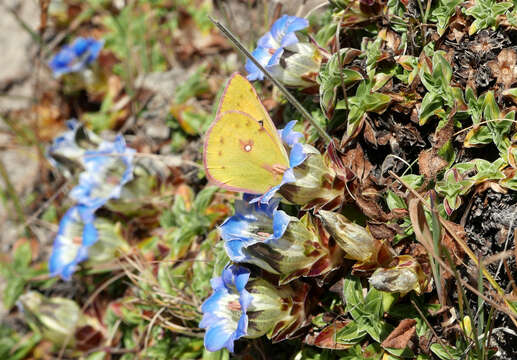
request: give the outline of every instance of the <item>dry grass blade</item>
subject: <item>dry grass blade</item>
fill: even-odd
[[[444,290],[443,291],[440,273],[440,269],[438,265],[434,260],[436,258],[440,256],[436,251],[435,246],[433,246],[433,236],[426,218],[424,210],[419,200],[419,199],[410,199],[408,207],[409,213],[416,239],[425,247],[428,252],[436,288],[438,294],[438,298],[442,307],[445,306]],[[433,231],[437,231],[435,228]]]

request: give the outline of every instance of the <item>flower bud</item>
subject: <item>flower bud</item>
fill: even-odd
[[[371,285],[378,290],[389,292],[400,292],[402,296],[413,290],[419,295],[425,287],[427,282],[427,279],[419,263],[412,257],[408,255],[402,255],[397,257],[397,265],[390,268],[378,268],[372,275],[369,280]]]
[[[106,203],[106,207],[110,210],[127,215],[146,215],[154,213],[153,209],[148,205],[153,202],[153,191],[156,190],[159,181],[165,179],[169,176],[170,172],[166,165],[163,162],[148,158],[134,158],[133,171],[133,178],[121,188],[120,198],[111,199]]]
[[[345,251],[345,257],[362,262],[367,262],[373,259],[377,252],[378,246],[378,242],[371,235],[366,228],[352,222],[342,215],[341,214],[329,211],[320,210],[318,213],[319,218],[321,219],[325,228],[330,234],[341,248]]]
[[[303,43],[299,42],[285,48],[279,58],[278,62],[268,67],[273,76],[287,86],[306,88],[316,85],[316,77],[319,71],[323,57],[320,49],[311,43],[305,42]]]
[[[303,144],[303,151],[306,155],[305,161],[292,169],[295,180],[292,182],[283,184],[279,189],[279,193],[287,200],[295,204],[304,205],[303,209],[306,210],[316,207],[321,207],[342,196],[342,189],[338,189],[333,187],[335,175],[334,171],[328,166],[325,159],[317,149],[309,145]]]
[[[249,322],[249,332],[250,336],[260,334],[267,329],[267,336],[275,342],[277,342],[288,339],[294,335],[298,329],[306,325],[307,321],[307,311],[306,304],[309,287],[307,284],[297,281],[284,286],[276,286],[261,278],[252,278],[247,287],[253,299],[248,310]]]
[[[48,340],[58,347],[66,346],[83,350],[87,350],[94,347],[98,347],[103,342],[105,337],[104,330],[96,319],[84,315],[77,304],[73,301],[69,299],[58,297],[47,298],[35,291],[31,291],[22,295],[19,300],[18,306],[33,329],[39,332],[44,339]]]

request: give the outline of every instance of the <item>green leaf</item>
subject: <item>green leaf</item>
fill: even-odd
[[[380,318],[383,316],[383,310],[382,303],[383,297],[382,292],[372,287],[371,287],[366,296],[364,304],[365,304],[365,310],[369,313]]]
[[[486,126],[482,126],[480,127],[474,128],[468,132],[465,138],[464,142],[464,146],[468,148],[469,147],[473,147],[476,145],[488,144],[492,142],[493,139],[491,130]]]
[[[26,283],[24,279],[20,276],[15,275],[10,278],[6,279],[7,283],[3,295],[3,301],[5,308],[9,309],[13,307],[21,294],[22,294]]]
[[[30,265],[32,257],[32,253],[29,241],[24,241],[21,245],[17,247],[14,253],[13,265],[14,271],[18,271],[22,270],[26,268]]]
[[[432,12],[432,17],[436,20],[437,24],[437,30],[439,35],[442,36],[447,28],[449,23],[450,18],[455,12],[457,4],[458,6],[462,1],[460,0],[454,0],[450,1],[440,1],[437,6]]]
[[[511,88],[503,91],[502,94],[503,96],[508,97],[516,104],[517,104],[517,88]],[[516,14],[516,18],[517,16],[517,12]]]
[[[347,123],[347,135],[350,136],[353,134],[361,122],[361,121],[365,115],[365,110],[359,107],[353,106],[351,106],[350,109],[348,116]],[[342,103],[342,99],[338,104],[338,106]]]
[[[444,360],[459,360],[463,358],[463,353],[462,351],[452,347],[448,346],[444,347],[439,343],[433,343],[430,348],[433,353],[441,359]]]
[[[386,351],[395,356],[398,358],[409,358],[414,359],[415,357],[415,355],[411,349],[407,347],[406,347],[402,349],[390,348],[384,348]]]
[[[201,95],[210,91],[209,85],[207,79],[206,66],[202,65],[197,68],[196,70],[187,80],[177,87],[174,96],[174,102],[177,104],[183,104],[189,99],[193,97]]]
[[[423,175],[409,174],[401,177],[401,179],[405,181],[411,188],[415,189],[419,187],[424,183],[424,179]]]
[[[197,195],[194,201],[193,208],[197,213],[202,214],[207,208],[210,204],[212,200],[215,193],[219,190],[218,187],[212,186],[208,186],[204,188],[197,194]]]
[[[419,111],[419,124],[424,125],[432,115],[440,115],[444,113],[443,106],[443,100],[440,94],[433,92],[427,92],[422,101],[420,110]]]
[[[492,120],[499,119],[500,117],[500,112],[499,108],[495,99],[494,92],[492,91],[487,91],[489,92],[485,93],[484,100],[484,110],[483,112],[485,120]]]
[[[388,95],[380,93],[373,93],[365,96],[363,102],[364,100],[364,109],[369,112],[381,113],[384,112],[391,101],[391,97]]]
[[[346,86],[363,79],[362,75],[357,71],[349,69],[341,69],[338,54],[334,53],[327,64],[322,65],[321,69],[317,77],[317,81],[320,86],[319,90],[320,96],[320,105],[325,115],[328,116],[330,112],[334,107],[338,89],[342,84]],[[340,50],[342,64],[351,61],[349,58],[354,58],[357,54],[358,50],[346,48]]]
[[[355,318],[354,314],[359,315],[355,312],[355,307],[362,306],[364,301],[361,282],[359,278],[351,276],[346,278],[345,279],[343,285],[343,296],[346,301],[346,312],[348,312]]]
[[[346,326],[339,330],[336,336],[336,341],[337,343],[346,345],[359,343],[366,335],[366,331],[359,329],[357,322],[351,320]]]
[[[445,58],[442,51],[436,51],[433,57],[433,66],[432,77],[434,81],[434,84],[444,90],[450,86],[450,82],[452,78],[452,69],[449,63]]]
[[[386,202],[390,210],[399,209],[405,209],[408,207],[407,206],[404,200],[399,196],[390,190],[388,190],[386,198]]]

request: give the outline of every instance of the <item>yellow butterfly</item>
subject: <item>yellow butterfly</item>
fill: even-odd
[[[276,129],[271,119],[250,82],[239,74],[235,73],[229,80],[219,105],[216,118],[206,134],[204,146],[204,165],[208,178],[222,188],[254,194],[263,194],[273,187],[281,183],[283,174],[289,167],[289,158]]]

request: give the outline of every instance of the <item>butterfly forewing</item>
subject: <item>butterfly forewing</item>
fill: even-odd
[[[217,116],[227,111],[240,111],[246,113],[258,122],[263,124],[264,129],[270,134],[276,147],[278,147],[287,159],[287,154],[278,135],[277,131],[268,113],[261,102],[253,86],[246,78],[236,72],[229,80],[219,106]]]

